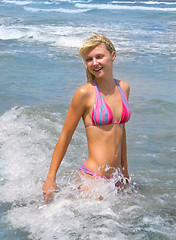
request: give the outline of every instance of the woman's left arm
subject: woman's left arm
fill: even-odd
[[[123,174],[125,178],[129,179],[128,169],[127,158],[127,150],[126,137],[126,133],[125,124],[123,124],[123,134],[122,139],[121,154],[121,165]]]
[[[125,178],[129,179],[128,167],[127,158],[127,150],[126,135],[126,131],[125,124],[123,124],[123,134],[122,138],[121,155],[121,162],[122,170],[124,177],[127,177]],[[129,99],[130,89],[130,85],[127,83],[122,81],[121,84],[121,86],[123,90],[124,91],[127,98],[128,99]]]

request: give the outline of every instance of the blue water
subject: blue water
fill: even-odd
[[[1,0],[0,5],[0,178],[0,240],[39,239],[45,240],[58,239],[121,239],[141,239],[176,240],[176,120],[176,1],[108,1],[92,0],[88,1],[78,0],[40,0]],[[103,202],[81,198],[76,190],[74,179],[77,170],[87,156],[87,145],[84,127],[81,121],[74,135],[66,155],[58,172],[57,179],[59,188],[54,202],[46,207],[42,198],[41,190],[50,162],[53,150],[60,133],[73,95],[77,88],[86,83],[85,71],[81,60],[78,55],[78,49],[82,41],[94,32],[103,33],[111,39],[117,49],[117,56],[114,65],[114,76],[119,79],[123,79],[131,85],[130,104],[132,115],[130,122],[126,124],[127,132],[128,156],[129,171],[133,182],[129,189],[122,193],[117,193],[107,183],[102,185]]]

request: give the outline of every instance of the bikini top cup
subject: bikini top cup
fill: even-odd
[[[98,84],[97,86],[96,80],[94,80],[95,90],[95,101],[94,106],[92,112],[92,123],[88,125],[84,126],[86,127],[93,126],[98,126],[114,124],[121,124],[125,123],[129,120],[130,116],[130,109],[127,98],[124,92],[118,82],[114,79],[117,85],[121,95],[122,101],[122,114],[120,120],[117,122],[113,122],[113,114],[110,108],[104,100],[103,96],[99,89]]]

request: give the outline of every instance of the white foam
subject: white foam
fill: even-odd
[[[47,171],[46,166],[46,159],[49,158],[49,147],[52,143],[52,139],[50,133],[46,130],[46,126],[49,125],[53,128],[52,123],[48,121],[48,119],[38,113],[37,112],[33,115],[30,109],[19,108],[14,108],[0,117],[0,125],[1,157],[2,155],[1,164],[1,171],[2,177],[5,182],[1,189],[2,196],[0,201],[19,201],[23,199],[33,198],[33,194],[41,191],[41,178],[45,173],[40,171],[41,167]]]
[[[39,8],[25,7],[23,8],[27,11],[34,12],[55,12],[66,13],[75,14],[82,13],[86,12],[90,10],[89,8],[81,9],[73,9],[59,8],[47,9]]]
[[[56,195],[54,202],[47,206],[44,205],[41,188],[48,169],[53,149],[56,142],[56,137],[59,125],[59,116],[48,112],[41,112],[35,109],[27,108],[19,108],[15,107],[0,117],[0,134],[1,176],[0,181],[1,201],[13,203],[11,210],[8,211],[7,218],[13,227],[24,229],[30,233],[30,237],[34,239],[73,239],[80,236],[84,239],[89,235],[91,240],[94,236],[95,239],[107,239],[110,230],[112,233],[112,239],[116,239],[116,235],[122,239],[126,239],[125,235],[116,227],[121,225],[120,215],[115,213],[111,207],[109,201],[100,202],[94,199],[89,199],[81,198],[76,190],[77,186],[71,178],[63,177],[64,173],[59,173],[62,177],[58,179],[60,190]],[[108,192],[111,196],[118,195],[112,190],[116,187],[111,188],[111,192],[109,186],[102,182],[101,184],[102,188],[101,191],[105,190],[104,194],[108,198]],[[121,199],[112,202],[121,204]],[[97,217],[96,225],[93,224]],[[83,137],[76,135],[81,139]]]
[[[1,25],[0,28],[0,39],[4,40],[8,40],[17,39],[23,41],[31,42],[36,41],[43,43],[46,43],[53,46],[58,47],[78,48],[79,47],[81,43],[81,39],[78,35],[82,32],[81,28],[77,28],[70,26],[47,26],[41,25],[43,26],[19,25],[13,25],[9,26]]]
[[[141,2],[139,3],[146,4],[157,5],[158,3],[158,5],[162,4],[169,5],[176,5],[176,1],[171,2],[167,1],[162,1],[164,2],[160,1],[143,1],[145,2]]]
[[[25,1],[11,0],[2,0],[2,2],[10,4],[21,5],[27,5],[32,3],[32,1]]]
[[[100,203],[96,201],[76,199],[59,198],[58,200],[48,206],[43,207],[39,208],[33,205],[21,208],[16,208],[11,211],[8,215],[8,219],[12,222],[15,227],[19,227],[21,228],[26,227],[31,233],[31,238],[38,239],[46,240],[51,239],[58,239],[71,240],[79,238],[83,240],[87,238],[101,240],[109,239],[109,234],[111,234],[111,239],[114,240],[118,238],[122,240],[128,239],[121,231],[121,228],[119,228],[120,222],[120,218],[118,221],[118,216],[109,208],[108,203],[104,202]]]
[[[84,0],[56,0],[54,1],[55,3],[66,2],[73,3],[84,2]],[[87,0],[87,2],[91,2],[93,0]]]
[[[3,40],[18,39],[19,39],[25,36],[25,33],[16,28],[13,28],[13,26],[11,27],[12,26],[7,27],[2,25],[0,27],[0,39]]]
[[[163,4],[168,5],[175,5],[176,3],[176,1],[170,2],[166,1],[160,2],[162,1],[112,1],[113,4],[142,4],[157,5]]]
[[[104,10],[132,10],[149,11],[171,11],[175,12],[176,10],[176,8],[165,8],[153,7],[137,6],[125,6],[110,4],[83,4],[78,3],[74,5],[79,8],[93,9]]]
[[[61,170],[57,177],[58,191],[53,202],[46,206],[43,201],[41,189],[49,166],[52,152],[57,139],[58,132],[60,132],[63,124],[60,119],[60,114],[25,107],[19,108],[15,107],[0,117],[0,155],[1,159],[0,164],[1,172],[0,183],[1,201],[12,203],[11,209],[6,213],[7,220],[15,230],[17,228],[28,231],[31,239],[39,239],[43,240],[54,239],[74,240],[75,239],[110,239],[114,240],[119,239],[125,240],[134,232],[147,227],[147,231],[157,232],[169,236],[174,233],[173,226],[166,223],[165,219],[157,215],[160,202],[152,200],[156,199],[157,193],[151,197],[145,196],[131,187],[125,191],[117,192],[113,184],[115,179],[108,181],[104,179],[90,179],[90,184],[93,180],[93,193],[97,193],[91,198],[87,198],[77,188],[79,184],[74,181],[75,175],[68,168],[69,178],[65,172]],[[166,205],[174,197],[169,195],[162,198]],[[76,137],[80,141],[86,142],[86,138],[83,139],[81,134],[76,132]],[[101,194],[104,198],[103,202],[96,199]],[[147,194],[151,194],[150,187]],[[73,168],[73,161],[70,162]],[[85,181],[89,184],[89,179]],[[140,238],[137,234],[136,239]],[[157,195],[160,196],[160,191]]]
[[[135,1],[112,1],[112,4],[135,4],[137,2]]]
[[[63,47],[66,49],[76,48],[78,49],[82,42],[83,37],[85,36],[85,38],[90,35],[90,32],[100,32],[103,30],[105,34],[109,35],[109,25],[104,24],[103,29],[99,26],[88,26],[90,27],[83,26],[77,27],[65,25],[58,26],[56,25],[31,25],[15,24],[10,22],[10,20],[6,21],[11,26],[6,26],[5,20],[1,21],[0,30],[0,38],[3,40],[16,40],[24,41],[29,43],[36,42],[47,44],[54,47],[59,48]],[[129,54],[133,57],[132,53],[141,52],[149,54],[151,53],[174,56],[176,49],[175,40],[174,42],[175,32],[170,32],[143,29],[139,28],[136,29],[132,28],[126,28],[125,30],[119,25],[113,26],[114,32],[112,40],[115,46],[119,53]],[[148,38],[152,37],[156,41],[147,41],[147,43],[145,39],[138,38],[139,33]],[[131,41],[132,35],[137,37],[136,41]],[[169,32],[169,37],[167,40],[167,43],[165,42],[166,36]]]

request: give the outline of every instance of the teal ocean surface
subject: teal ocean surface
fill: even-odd
[[[176,1],[134,1],[124,0],[118,1],[90,0],[0,0],[0,190],[1,194],[0,203],[0,240],[51,240],[55,239],[64,240],[100,240],[152,240],[176,240],[176,81]],[[103,33],[111,39],[117,50],[117,55],[114,65],[114,74],[116,78],[127,81],[131,86],[130,105],[132,113],[130,121],[126,124],[127,134],[129,172],[132,180],[131,186],[124,192],[118,193],[107,183],[102,184],[103,201],[81,198],[76,190],[75,177],[77,171],[87,156],[87,145],[84,127],[81,121],[76,131],[57,175],[58,191],[55,200],[50,205],[46,206],[43,201],[41,189],[47,173],[54,147],[59,136],[73,95],[77,88],[87,82],[82,61],[78,55],[78,49],[83,40],[94,32]]]

